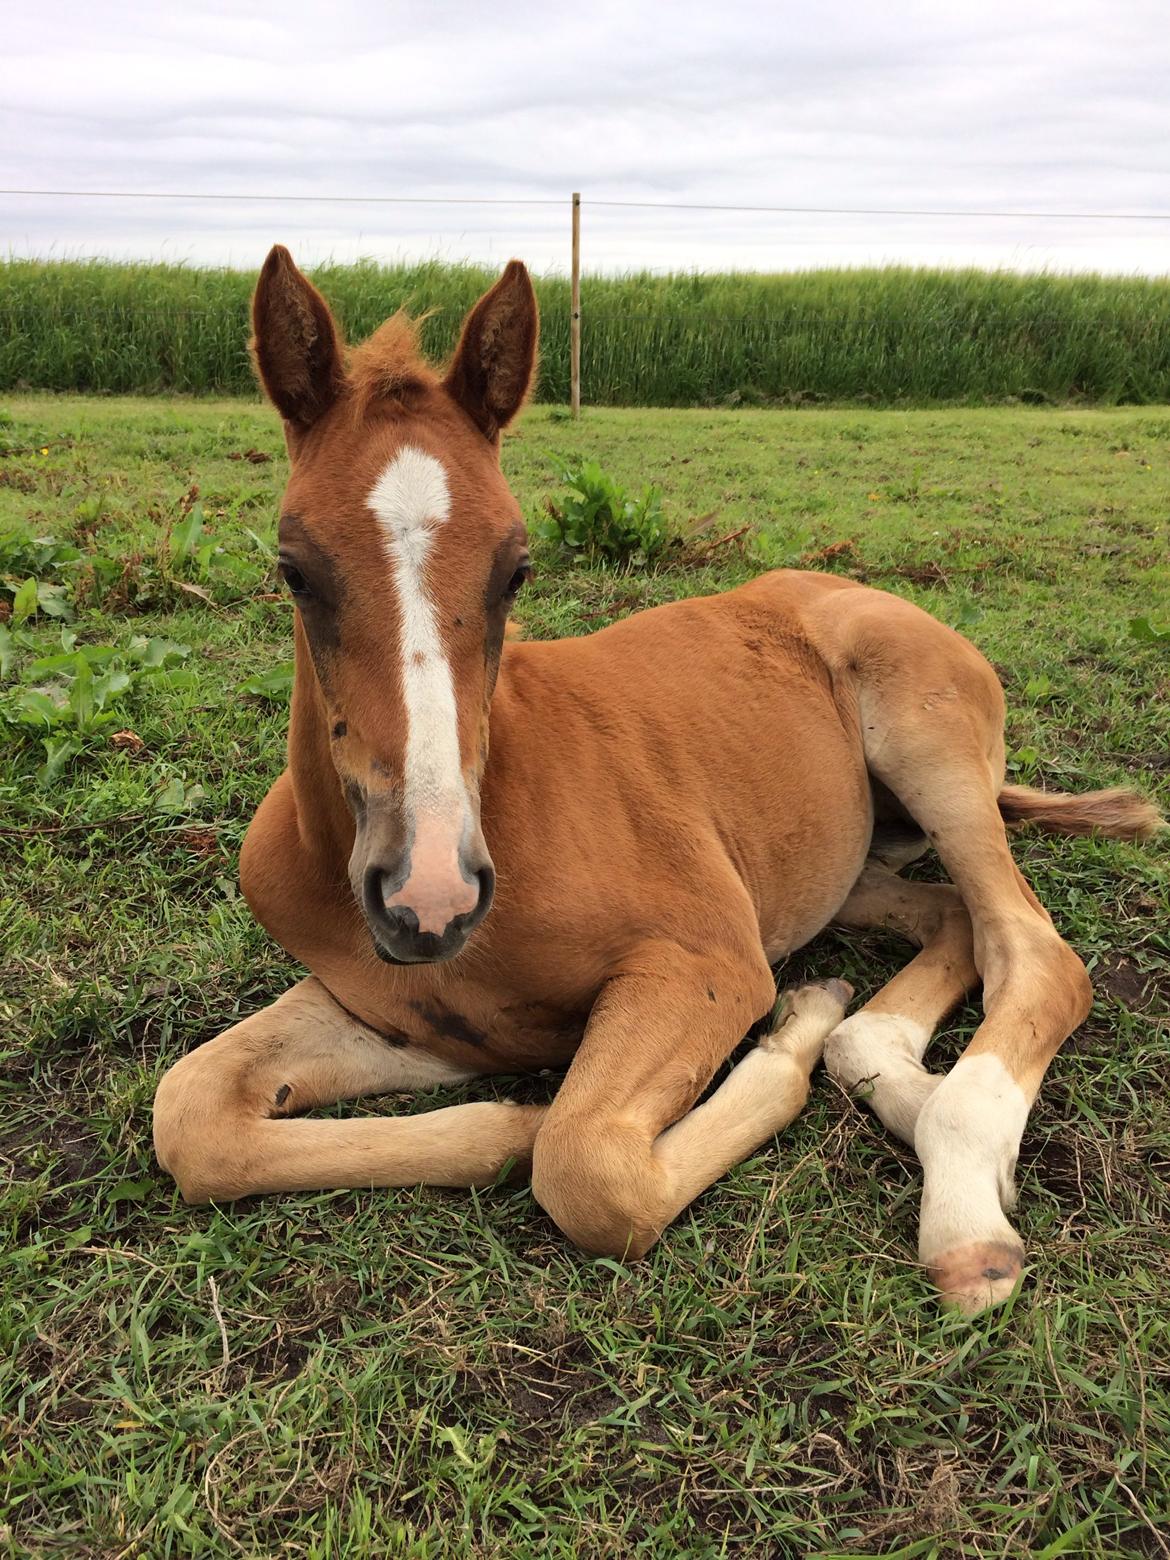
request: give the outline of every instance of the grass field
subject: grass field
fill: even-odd
[[[1163,403],[1170,401],[1170,279],[891,268],[774,274],[696,274],[584,277],[582,371],[585,402],[595,406],[690,406],[766,402],[997,403],[1007,400]],[[245,348],[254,273],[168,264],[0,261],[0,392],[26,387],[60,391],[229,393],[251,391],[252,378]],[[354,341],[363,337],[393,310],[431,311],[424,337],[432,353],[446,353],[467,310],[494,277],[480,267],[438,264],[322,266],[312,273]],[[564,403],[569,397],[569,283],[556,276],[536,279],[542,314],[541,400]]]
[[[18,1556],[588,1557],[685,1556],[1165,1556],[1170,1554],[1170,1036],[1170,851],[1026,837],[1017,858],[1095,975],[1094,1014],[1056,1060],[1023,1144],[1019,1222],[1034,1264],[1015,1303],[972,1324],[938,1315],[913,1257],[920,1174],[913,1156],[820,1076],[794,1128],[706,1193],[642,1264],[628,1268],[571,1251],[523,1188],[468,1195],[424,1190],[289,1196],[189,1211],[151,1159],[149,1102],[164,1066],[284,989],[298,973],[251,920],[235,889],[235,856],[252,811],[282,764],[283,702],[240,687],[290,657],[290,606],[275,591],[270,557],[284,461],[274,417],[251,403],[22,398],[0,433],[0,566],[8,606],[0,790],[0,1182],[0,1552]],[[688,566],[645,577],[566,569],[545,551],[522,617],[531,635],[585,632],[644,604],[735,583],[768,559],[837,569],[915,599],[972,636],[1002,672],[1016,777],[1073,789],[1126,781],[1167,802],[1170,708],[1168,548],[1170,411],[593,412],[575,426],[538,407],[506,445],[505,465],[530,516],[555,486],[551,456],[589,451],[624,481],[659,480],[675,524],[713,514]],[[865,997],[907,956],[883,935],[824,934],[779,976],[845,974]],[[538,1080],[456,1090],[457,1097],[546,1096],[553,1082]],[[965,1008],[935,1053],[953,1059],[977,1018]],[[427,1096],[346,1108],[414,1112],[438,1103]],[[713,545],[753,521],[761,537]]]

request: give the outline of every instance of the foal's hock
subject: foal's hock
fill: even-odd
[[[783,570],[723,595],[654,608],[580,640],[505,644],[505,619],[531,572],[524,522],[499,468],[499,434],[520,410],[533,375],[539,323],[528,272],[514,261],[472,311],[445,373],[423,361],[410,323],[397,316],[347,355],[326,303],[279,246],[267,257],[254,298],[255,363],[283,421],[292,465],[279,523],[280,569],[297,606],[288,765],[258,810],[241,852],[241,884],[256,918],[313,973],[272,1004],[182,1059],[162,1079],[154,1108],[157,1155],[191,1201],[331,1186],[490,1185],[510,1162],[531,1171],[534,1195],[568,1236],[589,1251],[638,1257],[707,1184],[786,1125],[802,1108],[818,1058],[917,1151],[925,1170],[919,1255],[945,1299],[972,1312],[1011,1293],[1024,1252],[1007,1214],[1020,1135],[1049,1060],[1090,1006],[1088,977],[1013,863],[1003,821],[1141,839],[1161,826],[1156,810],[1128,791],[1068,797],[1004,786],[1003,697],[992,668],[965,640],[904,600],[831,576]],[[920,951],[852,1017],[842,982],[802,988],[711,1098],[695,1106],[720,1064],[775,1004],[771,966],[830,923],[896,928]],[[466,1103],[412,1117],[312,1120],[305,1113],[343,1098],[552,1066],[568,1070],[551,1106]],[[922,1060],[935,1027],[982,980],[985,1019],[949,1074],[929,1073]],[[921,885],[896,875],[930,840],[955,886]]]

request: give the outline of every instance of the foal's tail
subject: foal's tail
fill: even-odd
[[[1076,794],[1045,791],[1023,786],[1007,785],[998,794],[998,808],[1007,825],[1032,824],[1047,832],[1065,835],[1099,835],[1122,840],[1139,841],[1151,839],[1168,826],[1159,809],[1134,791],[1121,787]]]

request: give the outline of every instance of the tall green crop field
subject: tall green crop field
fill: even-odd
[[[776,274],[638,274],[583,279],[583,397],[593,404],[670,406],[813,402],[907,404],[1086,400],[1105,404],[1170,401],[1170,278],[1034,275],[892,268]],[[0,389],[37,388],[65,391],[222,393],[246,390],[252,383],[246,348],[252,272],[175,265],[16,261],[0,263]],[[423,337],[432,354],[449,350],[463,314],[493,276],[477,266],[436,263],[384,266],[369,263],[321,266],[312,273],[353,339],[359,339],[399,306],[428,315]],[[548,277],[536,282],[544,320],[540,400],[568,399],[569,288],[566,278]]]

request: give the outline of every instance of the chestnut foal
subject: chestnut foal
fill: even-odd
[[[395,317],[347,357],[325,302],[279,246],[267,258],[254,299],[255,357],[265,389],[283,418],[292,467],[279,525],[280,569],[297,605],[289,764],[256,813],[241,854],[241,886],[256,917],[312,973],[275,1002],[180,1060],[160,1082],[154,1110],[157,1155],[191,1201],[311,1188],[491,1184],[511,1160],[531,1169],[534,1195],[570,1238],[591,1252],[638,1257],[703,1187],[794,1119],[823,1048],[830,1072],[916,1150],[925,1170],[919,1255],[945,1298],[971,1312],[1010,1294],[1022,1269],[1023,1247],[1006,1216],[1020,1134],[1048,1062],[1091,1005],[1087,974],[1013,864],[1003,820],[1138,839],[1160,826],[1154,809],[1126,792],[1069,797],[1004,786],[1001,689],[988,663],[962,638],[907,602],[835,577],[784,570],[722,595],[651,609],[583,639],[505,644],[505,619],[531,568],[519,508],[499,471],[499,434],[522,406],[534,368],[539,320],[529,277],[515,261],[472,311],[444,377],[420,359],[410,325]],[[772,965],[829,924],[894,927],[922,950],[852,1018],[843,982],[798,989],[775,1025]],[[306,1119],[302,1113],[344,1098],[569,1064],[550,1107],[470,1102],[407,1118]],[[960,1061],[943,1077],[921,1061],[935,1028],[981,979],[985,1018]],[[917,885],[895,875],[930,839],[956,886]],[[691,1109],[719,1066],[757,1021],[766,1034],[705,1103]]]

